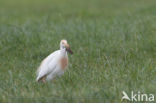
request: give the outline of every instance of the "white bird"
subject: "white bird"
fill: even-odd
[[[60,45],[60,50],[58,50],[52,53],[48,56],[42,61],[40,66],[39,67],[37,71],[37,76],[36,81],[40,82],[40,81],[44,82],[52,80],[57,76],[61,76],[64,72],[65,71],[68,64],[68,57],[67,52],[68,52],[72,54],[73,54],[73,53],[70,48],[69,43],[68,45],[67,40],[61,40]]]

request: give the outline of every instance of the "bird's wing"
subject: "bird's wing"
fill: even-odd
[[[40,81],[40,79],[52,72],[54,70],[57,63],[58,62],[56,62],[60,52],[59,50],[58,50],[54,52],[44,59],[41,64],[37,71],[37,77],[36,81]]]

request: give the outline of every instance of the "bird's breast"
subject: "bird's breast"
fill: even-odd
[[[67,67],[68,63],[68,58],[67,57],[63,57],[60,59],[60,63],[61,67],[63,70]]]

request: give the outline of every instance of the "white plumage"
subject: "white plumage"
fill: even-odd
[[[60,45],[60,50],[58,50],[52,53],[47,57],[43,60],[40,66],[37,71],[37,76],[36,81],[40,82],[39,81],[45,82],[53,79],[57,76],[59,76],[63,74],[68,64],[68,58],[67,51],[72,54],[72,51],[71,51],[69,46],[66,40],[61,40]]]

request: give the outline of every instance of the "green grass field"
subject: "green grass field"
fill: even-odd
[[[126,101],[121,101],[122,95],[122,91],[126,91],[129,95],[131,91],[146,93],[151,93],[156,96],[156,0],[33,0],[1,0],[0,3],[0,103],[130,103]],[[40,83],[36,83],[36,71],[41,61],[48,55],[59,48],[60,39],[67,39],[75,55],[69,55],[69,61],[70,63],[68,69],[63,76],[52,83],[51,82],[44,84]]]

